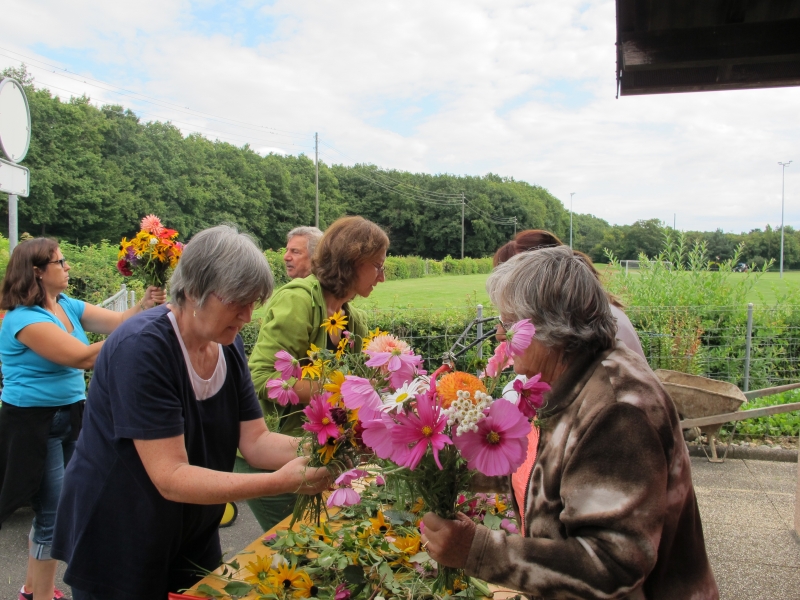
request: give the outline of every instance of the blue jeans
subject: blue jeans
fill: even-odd
[[[52,543],[56,513],[63,482],[65,467],[72,455],[76,443],[69,440],[71,432],[70,413],[69,407],[55,412],[47,443],[47,452],[42,479],[39,489],[32,498],[31,505],[35,515],[29,537],[30,543],[30,556],[38,560],[49,560]]]

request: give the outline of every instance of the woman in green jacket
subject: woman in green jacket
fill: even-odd
[[[295,383],[294,389],[300,400],[300,404],[281,406],[268,397],[266,383],[281,376],[275,368],[276,353],[283,350],[298,360],[306,359],[312,345],[321,348],[336,349],[343,333],[339,331],[328,332],[322,323],[335,315],[347,316],[346,330],[352,335],[356,351],[360,350],[361,341],[368,331],[365,314],[349,303],[356,296],[368,297],[375,286],[384,280],[384,264],[389,243],[388,237],[378,225],[358,216],[338,218],[326,231],[319,243],[312,259],[312,274],[305,278],[292,280],[275,293],[266,306],[258,339],[249,360],[249,366],[254,384],[265,415],[276,415],[280,418],[279,432],[291,435],[301,435],[302,409],[321,388],[317,382],[305,379]],[[289,494],[249,500],[248,504],[264,530],[268,530],[292,512],[296,496]],[[236,466],[238,472],[253,472],[252,468],[239,456]]]

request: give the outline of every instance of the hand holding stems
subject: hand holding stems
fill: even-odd
[[[156,286],[148,286],[145,292],[141,305],[143,310],[146,309],[151,308],[156,305],[162,304],[166,302],[167,296],[164,289]]]
[[[333,482],[333,475],[326,467],[318,468],[314,468],[308,467],[308,457],[297,457],[284,465],[277,473],[281,475],[286,479],[288,491],[295,493],[307,495],[312,495],[317,494],[329,488]]]
[[[421,537],[425,551],[440,565],[459,569],[465,567],[476,529],[476,524],[463,513],[458,513],[455,520],[444,519],[432,512],[428,512],[423,518],[424,530]]]

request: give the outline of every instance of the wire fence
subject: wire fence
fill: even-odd
[[[654,369],[669,369],[703,376],[732,383],[745,391],[800,381],[800,305],[767,306],[750,304],[738,306],[632,306],[624,308],[638,334],[650,366]],[[476,305],[451,308],[372,308],[367,311],[370,327],[391,332],[407,342],[425,359],[425,369],[432,371],[441,366],[445,353],[460,350],[476,341],[481,335],[492,331],[497,313],[493,306]],[[495,345],[493,337],[462,353],[456,364],[459,369],[474,370],[484,355],[488,357]],[[123,286],[119,293],[106,301],[117,310],[122,310],[133,301]],[[259,323],[254,322],[242,332],[248,354],[257,337]],[[475,325],[474,321],[482,317],[485,322]]]
[[[625,311],[634,325],[649,363],[653,369],[669,369],[703,376],[732,383],[746,391],[800,381],[800,306],[788,305],[780,306],[745,305],[741,306],[626,307]],[[429,369],[439,367],[445,352],[449,351],[475,318],[498,316],[493,306],[444,310],[394,309],[387,311],[377,309],[370,312],[370,323],[392,332],[405,340],[423,356]],[[465,354],[458,363],[459,368],[470,368],[481,356],[481,347],[489,344],[484,353],[487,357],[494,347],[494,341],[490,339]],[[473,327],[466,334],[459,347],[475,342],[481,332],[479,327]],[[484,326],[484,332],[490,332],[494,325],[490,322]]]

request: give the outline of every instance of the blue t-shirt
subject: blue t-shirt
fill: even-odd
[[[86,398],[86,388],[83,370],[58,364],[44,358],[19,341],[16,336],[26,326],[42,322],[53,323],[66,332],[66,327],[54,314],[38,306],[29,307],[20,306],[7,312],[0,329],[0,356],[3,378],[2,401],[20,407],[48,407],[68,405]],[[72,336],[88,346],[89,342],[80,320],[85,310],[85,303],[62,294],[57,299],[73,326]]]
[[[197,567],[213,570],[220,564],[218,527],[225,505],[195,505],[166,500],[150,480],[132,440],[152,440],[184,435],[189,464],[219,471],[232,472],[240,433],[240,422],[263,418],[248,369],[242,341],[238,335],[233,345],[222,347],[227,367],[226,381],[216,394],[202,401],[196,398],[179,341],[168,316],[168,307],[158,307],[127,320],[109,336],[97,359],[79,440],[66,472],[56,520],[52,556],[69,563],[64,579],[71,586],[108,600],[136,600],[166,597],[167,593],[196,583]]]

